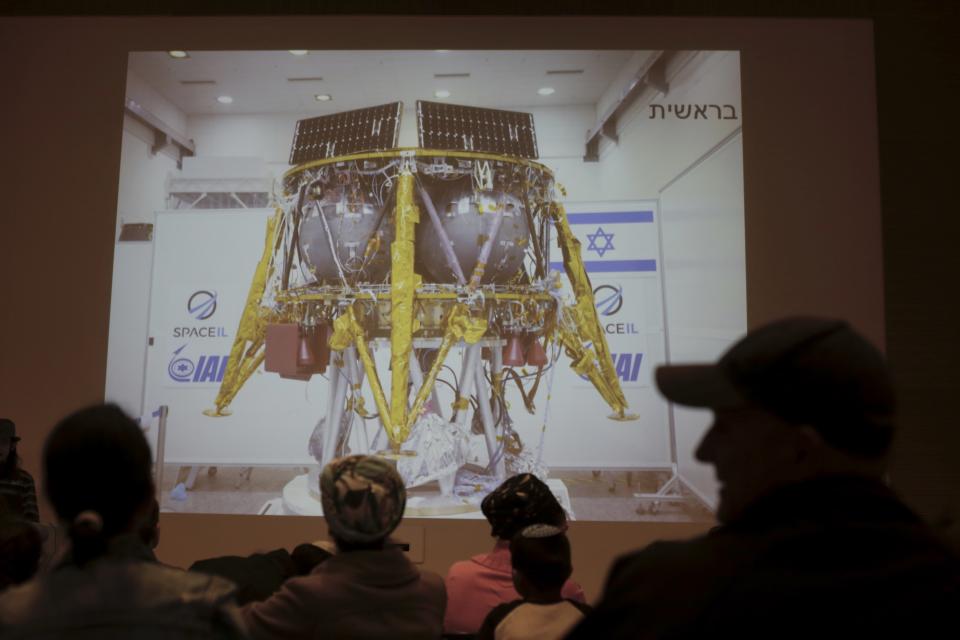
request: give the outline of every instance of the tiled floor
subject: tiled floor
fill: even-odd
[[[683,500],[662,500],[657,502],[637,499],[635,493],[654,493],[669,477],[664,470],[605,470],[601,471],[553,469],[550,477],[562,479],[568,488],[574,512],[578,520],[699,522],[709,521],[713,518],[708,508],[694,495],[685,490]],[[281,497],[282,488],[293,478],[306,472],[305,467],[254,467],[218,467],[214,473],[207,468],[201,468],[193,487],[182,500],[172,497],[173,487],[187,479],[187,469],[167,465],[164,470],[162,507],[164,511],[194,513],[259,513],[268,501]]]

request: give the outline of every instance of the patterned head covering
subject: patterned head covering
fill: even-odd
[[[491,535],[503,539],[509,539],[529,525],[536,524],[549,524],[566,529],[566,513],[547,485],[533,474],[526,473],[510,477],[484,498],[481,504],[482,512],[491,524]]]
[[[325,518],[332,534],[345,542],[360,544],[372,543],[385,539],[397,526],[402,518],[406,502],[405,485],[394,467],[384,459],[370,456],[354,455],[333,460],[324,469],[320,478],[320,493]]]

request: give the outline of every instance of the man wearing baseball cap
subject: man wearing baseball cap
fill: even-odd
[[[15,422],[7,418],[0,418],[0,516],[15,519],[24,519],[35,523],[39,521],[35,484],[31,475],[20,466],[20,458],[17,452],[17,443],[21,440],[17,435]]]
[[[324,469],[320,478],[321,501],[329,532],[336,545],[336,554],[318,565],[309,575],[288,580],[280,590],[264,602],[251,604],[242,610],[251,637],[284,639],[311,638],[378,638],[407,639],[436,638],[441,637],[446,598],[442,578],[431,572],[418,570],[398,547],[389,543],[388,537],[400,523],[407,502],[404,482],[390,461],[376,456],[354,455],[333,460]]]
[[[960,605],[960,562],[893,493],[882,480],[894,431],[895,393],[883,356],[844,321],[798,316],[755,329],[729,349],[716,363],[661,366],[656,373],[657,387],[674,404],[712,410],[714,421],[695,451],[698,460],[713,465],[720,488],[716,515],[721,525],[706,536],[686,542],[660,542],[618,560],[610,572],[601,604],[571,635],[576,638],[745,637],[845,637],[919,637],[949,620]]]

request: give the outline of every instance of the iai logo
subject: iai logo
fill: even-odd
[[[178,382],[189,382],[195,371],[195,366],[193,361],[186,357],[180,357],[181,352],[188,346],[184,344],[174,352],[168,367],[168,373],[171,379]]]
[[[644,353],[640,352],[627,352],[623,353],[611,353],[611,360],[617,376],[621,383],[635,383],[639,381],[639,376]],[[580,375],[581,380],[589,380],[588,376]]]
[[[206,320],[213,316],[217,308],[217,293],[205,290],[198,290],[192,294],[188,300],[187,308],[189,313],[198,320]]]
[[[178,383],[218,383],[222,381],[229,359],[228,355],[215,355],[207,354],[199,355],[195,360],[185,352],[189,344],[184,344],[174,351],[168,365],[168,374],[171,380]]]
[[[594,289],[594,299],[596,307],[599,313],[604,316],[610,316],[615,314],[622,308],[623,302],[623,295],[622,286],[605,285],[601,285]]]

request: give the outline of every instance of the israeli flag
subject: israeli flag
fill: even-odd
[[[657,271],[658,239],[655,202],[638,202],[625,206],[622,202],[614,211],[609,203],[592,207],[579,204],[570,204],[567,208],[567,217],[571,230],[581,243],[581,254],[588,274],[652,274]],[[550,268],[563,270],[563,262],[553,261]],[[559,250],[554,258],[560,257]]]

